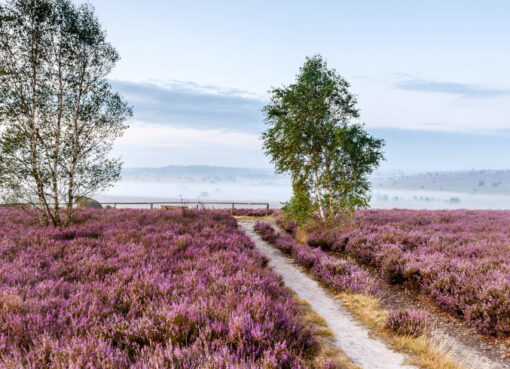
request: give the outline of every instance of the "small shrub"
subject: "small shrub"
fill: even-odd
[[[283,252],[287,254],[291,253],[294,247],[295,241],[292,236],[286,234],[281,236],[276,240],[275,246]]]
[[[298,228],[298,224],[296,221],[289,219],[285,216],[281,216],[277,218],[277,223],[285,232],[290,234],[294,234]]]
[[[406,279],[404,275],[405,267],[405,259],[403,254],[401,250],[398,246],[392,245],[382,245],[381,260],[381,271],[385,279],[391,284],[398,284],[403,283]]]
[[[311,247],[320,248],[327,251],[332,249],[336,242],[336,235],[334,230],[326,229],[319,229],[312,232],[308,238],[307,242]]]
[[[316,360],[315,367],[315,369],[340,369],[340,367],[336,361],[332,359],[318,359],[320,360]]]
[[[73,240],[76,236],[76,232],[72,230],[64,230],[53,235],[53,239],[57,241],[68,241]]]
[[[429,315],[426,311],[420,310],[399,311],[395,310],[388,311],[388,316],[386,322],[387,327],[399,335],[404,335],[416,337],[426,333],[430,331],[432,323]]]
[[[269,243],[274,244],[278,238],[278,234],[270,224],[263,222],[257,222],[254,229],[257,232],[261,235],[262,239]]]

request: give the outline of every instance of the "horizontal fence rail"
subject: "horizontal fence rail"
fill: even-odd
[[[154,209],[155,205],[173,205],[177,207],[188,208],[192,205],[198,207],[196,208],[211,206],[220,206],[224,207],[227,206],[232,208],[232,214],[235,214],[236,206],[258,206],[266,208],[266,215],[269,214],[270,208],[269,203],[255,202],[225,202],[191,201],[185,201],[181,202],[175,201],[170,201],[168,202],[101,202],[100,204],[103,206],[110,206],[117,209],[117,206],[141,206],[145,205],[150,206],[150,209]]]
[[[266,211],[266,215],[268,215],[270,211],[270,204],[262,202],[227,202],[221,201],[217,202],[209,201],[173,201],[141,202],[118,202],[115,201],[111,202],[100,202],[101,206],[117,208],[118,206],[125,207],[148,206],[153,209],[157,206],[162,206],[162,208],[166,205],[170,205],[176,208],[190,208],[190,206],[196,206],[197,208],[204,207],[213,207],[218,206],[222,208],[231,208],[232,215],[235,215],[236,207],[243,206],[252,206],[263,207]],[[22,203],[15,203],[11,204],[0,204],[0,207],[37,206],[36,204]]]

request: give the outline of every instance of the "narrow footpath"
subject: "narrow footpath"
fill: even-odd
[[[307,300],[315,311],[323,317],[334,334],[337,347],[350,357],[355,364],[365,369],[416,369],[417,367],[404,364],[405,356],[390,349],[384,343],[369,336],[369,331],[354,320],[346,308],[327,291],[278,250],[265,242],[254,231],[255,220],[243,219],[238,221],[240,226],[253,241],[259,251],[269,259],[269,264],[275,272],[281,275],[285,284],[295,292],[300,299]]]

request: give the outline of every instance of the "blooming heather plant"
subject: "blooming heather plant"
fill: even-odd
[[[284,215],[280,213],[275,216],[277,224],[280,227],[286,232],[290,234],[294,234],[298,228],[298,223],[284,216]]]
[[[342,292],[346,291],[368,295],[378,295],[380,291],[379,285],[375,279],[370,276],[357,265],[346,260],[341,260],[329,255],[323,251],[295,241],[293,237],[287,234],[280,234],[268,223],[262,222],[258,222],[255,226],[255,231],[260,234],[263,239],[272,244],[285,253],[291,255],[297,263],[309,270],[319,280],[338,292]]]
[[[389,310],[386,322],[386,326],[397,334],[416,337],[424,334],[430,331],[432,323],[429,315],[426,311],[420,310],[411,310],[405,311]]]
[[[275,230],[269,223],[263,222],[257,222],[254,228],[257,233],[259,233],[262,239],[272,244],[276,242],[279,237],[278,233]]]
[[[312,332],[303,326],[299,309],[290,295],[282,286],[281,278],[265,268],[267,261],[255,249],[250,239],[239,230],[235,219],[220,211],[158,211],[136,210],[85,210],[77,213],[77,224],[65,231],[37,227],[21,212],[11,209],[0,209],[0,367],[11,368],[262,368],[270,369],[322,367],[311,363],[319,348]]]
[[[356,213],[355,225],[341,229],[321,228],[314,230],[310,236],[308,243],[313,246],[347,254],[362,264],[375,267],[388,282],[397,284],[404,283],[429,297],[443,310],[463,319],[483,333],[506,337],[510,337],[510,211],[478,211],[456,210],[426,211],[400,210],[364,210]]]
[[[261,217],[269,215],[273,215],[278,213],[278,209],[271,209],[259,208],[255,209],[251,208],[238,208],[240,209],[235,209],[234,215],[239,216]]]

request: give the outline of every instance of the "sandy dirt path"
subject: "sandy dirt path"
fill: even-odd
[[[256,222],[252,220],[239,220],[240,226],[254,242],[258,250],[270,260],[269,264],[275,272],[281,275],[286,286],[292,289],[300,298],[308,301],[314,310],[326,320],[327,324],[334,334],[337,346],[358,365],[365,369],[413,369],[417,367],[404,364],[405,356],[393,351],[382,342],[373,338],[369,337],[369,331],[356,322],[346,308],[321,286],[279,251],[265,242],[254,232],[253,228]]]

